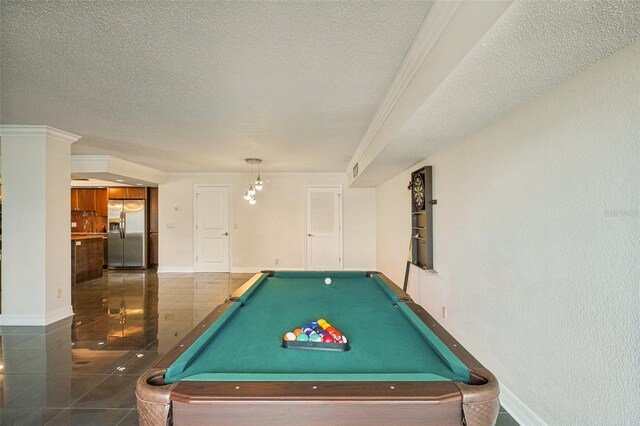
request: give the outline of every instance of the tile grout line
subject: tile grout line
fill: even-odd
[[[106,375],[104,379],[100,381],[94,386],[92,387],[84,393],[79,397],[70,403],[66,408],[62,408],[60,412],[55,416],[47,422],[46,421],[45,425],[50,423],[59,416],[65,411],[71,409],[72,409],[73,404],[74,404],[83,397],[96,388],[106,380],[109,376],[110,375]],[[53,407],[42,407],[41,409],[43,410],[48,409],[57,409]],[[89,376],[89,374],[86,375]]]
[[[131,409],[130,409],[116,425],[117,426],[121,424],[133,411],[137,410],[137,408],[135,407]]]

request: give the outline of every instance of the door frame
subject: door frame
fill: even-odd
[[[339,270],[344,270],[344,256],[343,237],[344,233],[343,216],[343,189],[341,184],[336,185],[305,185],[305,207],[304,212],[305,216],[304,221],[305,225],[304,230],[304,251],[303,255],[304,263],[304,269],[308,270],[309,266],[308,251],[308,236],[309,232],[308,227],[308,211],[309,207],[308,198],[308,190],[316,188],[330,188],[338,190],[339,214],[338,222],[339,228]]]
[[[196,270],[197,242],[197,237],[196,239],[197,231],[196,227],[197,225],[197,197],[198,189],[204,187],[211,188],[209,187],[220,188],[228,188],[228,192],[229,196],[228,200],[228,221],[227,225],[229,230],[228,243],[229,256],[228,257],[227,273],[231,273],[232,257],[232,236],[231,232],[232,214],[231,202],[232,192],[232,185],[228,184],[194,184],[192,196],[193,200],[192,230],[193,250],[192,256],[193,266],[193,272],[202,272]]]

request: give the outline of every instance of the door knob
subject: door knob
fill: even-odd
[[[226,232],[221,235],[225,236],[228,236],[229,234],[229,232]]]
[[[309,237],[314,236],[310,233],[306,235]]]

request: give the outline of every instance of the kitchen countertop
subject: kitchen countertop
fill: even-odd
[[[107,233],[71,233],[71,240],[79,240],[97,238],[103,238],[107,237]]]

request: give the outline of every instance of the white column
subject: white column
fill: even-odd
[[[71,298],[70,227],[70,145],[80,138],[75,135],[45,126],[0,126],[3,194],[2,199],[2,305],[0,325],[47,325],[72,315]]]

